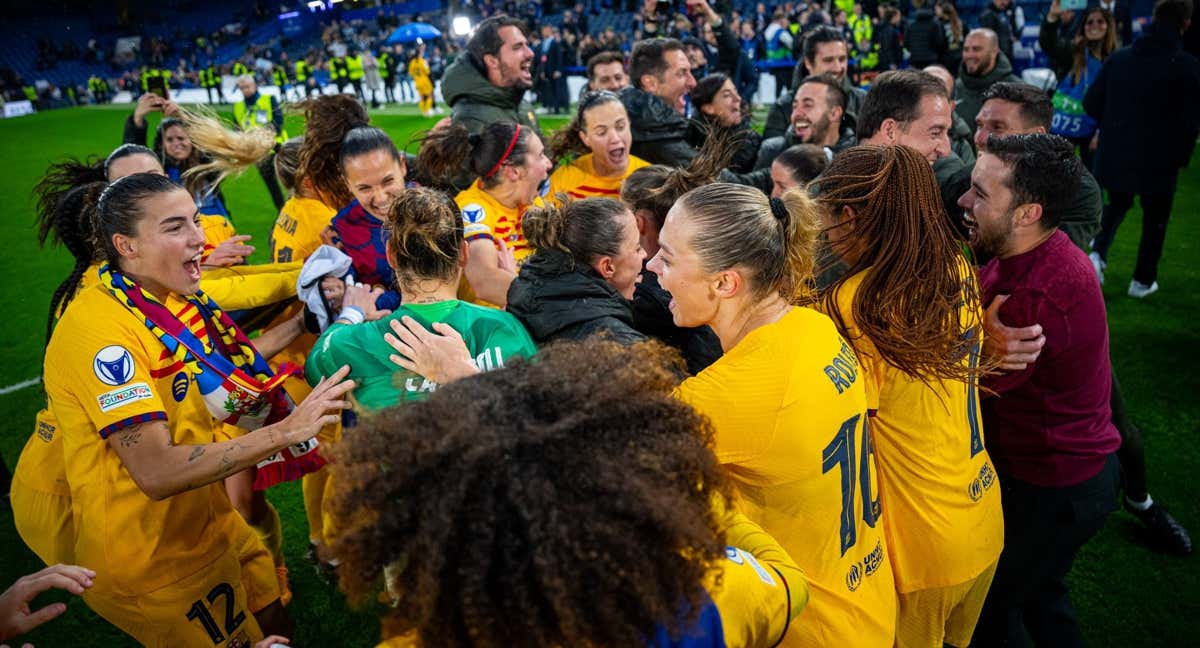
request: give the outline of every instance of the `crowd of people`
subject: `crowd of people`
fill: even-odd
[[[353,600],[384,603],[381,645],[928,646],[1084,645],[1066,581],[1076,556],[1121,502],[1166,552],[1191,553],[1188,531],[1149,495],[1142,441],[1113,374],[1102,285],[1108,248],[1136,194],[1146,214],[1130,297],[1153,294],[1177,177],[1200,137],[1200,63],[1179,45],[1192,17],[1192,0],[1159,0],[1141,38],[1122,47],[1111,12],[1086,10],[1070,38],[1057,1],[1041,31],[1064,74],[1051,92],[1011,77],[1003,29],[978,28],[963,35],[959,68],[935,56],[919,67],[881,70],[866,90],[852,80],[855,35],[823,22],[793,35],[797,61],[760,134],[720,44],[734,35],[734,17],[692,0],[680,15],[647,1],[631,52],[598,51],[587,62],[588,81],[565,128],[544,134],[525,93],[540,83],[561,111],[571,104],[537,61],[556,46],[553,27],[535,44],[524,21],[502,13],[482,20],[441,79],[449,114],[423,135],[414,157],[370,121],[369,98],[356,83],[299,102],[306,134],[289,138],[281,104],[243,74],[232,125],[147,92],[126,123],[123,144],[102,159],[55,162],[37,188],[39,236],[75,257],[46,318],[45,405],[14,470],[11,499],[17,531],[47,567],[0,595],[0,641],[63,613],[66,607],[29,608],[38,591],[61,587],[143,645],[269,647],[294,634],[280,519],[263,493],[280,482],[302,480],[311,560]],[[219,189],[226,176],[255,165],[277,201],[269,264],[252,264]],[[668,37],[679,15],[719,45]],[[147,115],[164,113],[149,148]]]

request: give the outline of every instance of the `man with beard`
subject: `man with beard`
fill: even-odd
[[[791,123],[790,115],[793,109],[795,91],[806,77],[824,74],[832,75],[839,83],[846,99],[844,106],[846,126],[854,130],[857,117],[866,95],[866,91],[851,84],[847,75],[848,61],[848,46],[840,30],[826,26],[812,30],[805,39],[803,60],[793,70],[791,90],[782,93],[769,111],[763,133],[764,139],[784,135]]]
[[[797,144],[813,144],[823,147],[828,161],[837,153],[854,145],[855,137],[852,130],[841,127],[846,98],[839,81],[830,74],[807,77],[800,85],[795,96],[791,118],[792,127],[783,135],[764,140],[760,148],[755,169],[768,168],[781,152]]]
[[[1021,80],[1013,74],[1010,60],[1000,51],[998,37],[994,31],[982,28],[973,30],[966,37],[963,47],[963,58],[956,84],[955,95],[957,99],[955,110],[974,130],[975,118],[983,102],[983,93],[994,84],[1002,81],[1017,82]]]
[[[498,122],[512,122],[537,130],[537,123],[531,106],[523,100],[525,91],[533,85],[531,69],[534,54],[523,31],[523,22],[503,14],[482,21],[469,41],[464,55],[459,57],[446,69],[442,82],[443,97],[452,110],[451,121],[466,127],[471,134],[478,134],[486,124]]]
[[[681,42],[671,38],[655,38],[638,41],[633,47],[630,64],[630,80],[633,85],[622,90],[619,95],[628,113],[633,140],[632,154],[654,164],[664,164],[670,166],[686,166],[697,152],[686,141],[688,122],[686,117],[687,95],[695,87],[696,81],[691,73],[691,66]]]
[[[984,377],[981,404],[987,448],[997,468],[1004,512],[1005,545],[974,636],[976,646],[1024,645],[1026,631],[1036,645],[1083,646],[1065,580],[1078,550],[1101,529],[1115,505],[1119,468],[1114,453],[1122,441],[1111,420],[1109,343],[1104,300],[1088,259],[1058,227],[1061,211],[1078,189],[1083,167],[1069,141],[1049,134],[990,136],[973,172],[971,188],[959,201],[970,225],[972,246],[994,258],[979,272],[983,304],[1000,298],[999,317],[1019,326],[1041,325],[1047,342],[1041,355],[1023,369]]]

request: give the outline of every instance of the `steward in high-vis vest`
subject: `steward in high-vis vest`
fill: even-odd
[[[288,91],[291,86],[291,82],[287,74],[287,71],[283,64],[277,64],[273,67],[272,74],[272,81],[279,89],[281,97],[288,98]]]
[[[297,60],[294,66],[294,74],[297,86],[303,89],[302,92],[308,96],[320,93],[310,65],[306,59],[301,58]]]
[[[261,94],[253,77],[244,74],[237,82],[243,98],[233,106],[234,121],[240,130],[249,130],[256,127],[272,127],[276,134],[276,148],[289,138],[283,124],[283,112],[276,97]],[[284,197],[277,180],[274,170],[275,153],[270,153],[257,166],[258,170],[271,194],[276,210],[281,209],[284,202]]]
[[[362,102],[366,101],[363,89],[364,66],[361,54],[354,52],[353,56],[347,55],[345,59],[347,68],[349,82],[354,88],[357,95]]]
[[[172,74],[170,70],[149,67],[143,68],[141,76],[141,85],[142,93],[154,93],[165,99],[169,99],[169,95],[168,84]]]
[[[222,80],[221,76],[214,65],[210,64],[205,68],[201,68],[198,72],[199,83],[201,87],[206,90],[208,101],[211,104],[222,103],[222,94],[221,90]]]
[[[340,94],[345,91],[346,86],[350,85],[349,76],[348,64],[345,56],[332,59],[330,65],[330,69],[331,77],[336,85]]]
[[[97,104],[108,103],[111,98],[111,89],[106,79],[98,75],[94,75],[89,78],[88,85],[89,90],[92,94],[94,99]]]
[[[397,80],[396,74],[398,63],[397,59],[391,52],[389,47],[384,46],[377,58],[379,68],[379,72],[385,91],[385,102],[390,103],[395,103],[394,86]]]

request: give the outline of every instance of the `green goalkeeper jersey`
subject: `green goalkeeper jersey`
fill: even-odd
[[[395,352],[383,337],[390,331],[390,322],[408,315],[429,329],[436,322],[442,322],[454,328],[462,337],[478,368],[483,371],[499,369],[516,357],[529,358],[535,354],[536,346],[524,328],[514,316],[502,311],[457,300],[449,300],[432,304],[405,304],[390,315],[376,321],[357,324],[334,323],[324,332],[310,353],[304,370],[309,384],[315,384],[344,365],[350,365],[349,377],[358,383],[352,395],[358,406],[367,411],[382,409],[406,401],[421,399],[437,388],[437,384],[392,363],[388,357]]]

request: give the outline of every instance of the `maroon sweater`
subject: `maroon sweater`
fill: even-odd
[[[1105,303],[1091,263],[1062,231],[1057,231],[1034,250],[1005,259],[992,259],[979,274],[985,305],[998,295],[1011,295],[1000,309],[1000,320],[1012,328],[1040,324],[1047,341],[1037,361],[1022,371],[1004,373],[983,379],[983,384],[998,395],[981,394],[986,447],[1000,472],[1039,486],[1060,487],[1075,485],[1100,473],[1107,456],[1120,446],[1120,436],[1111,421],[1110,399],[1111,373]]]

